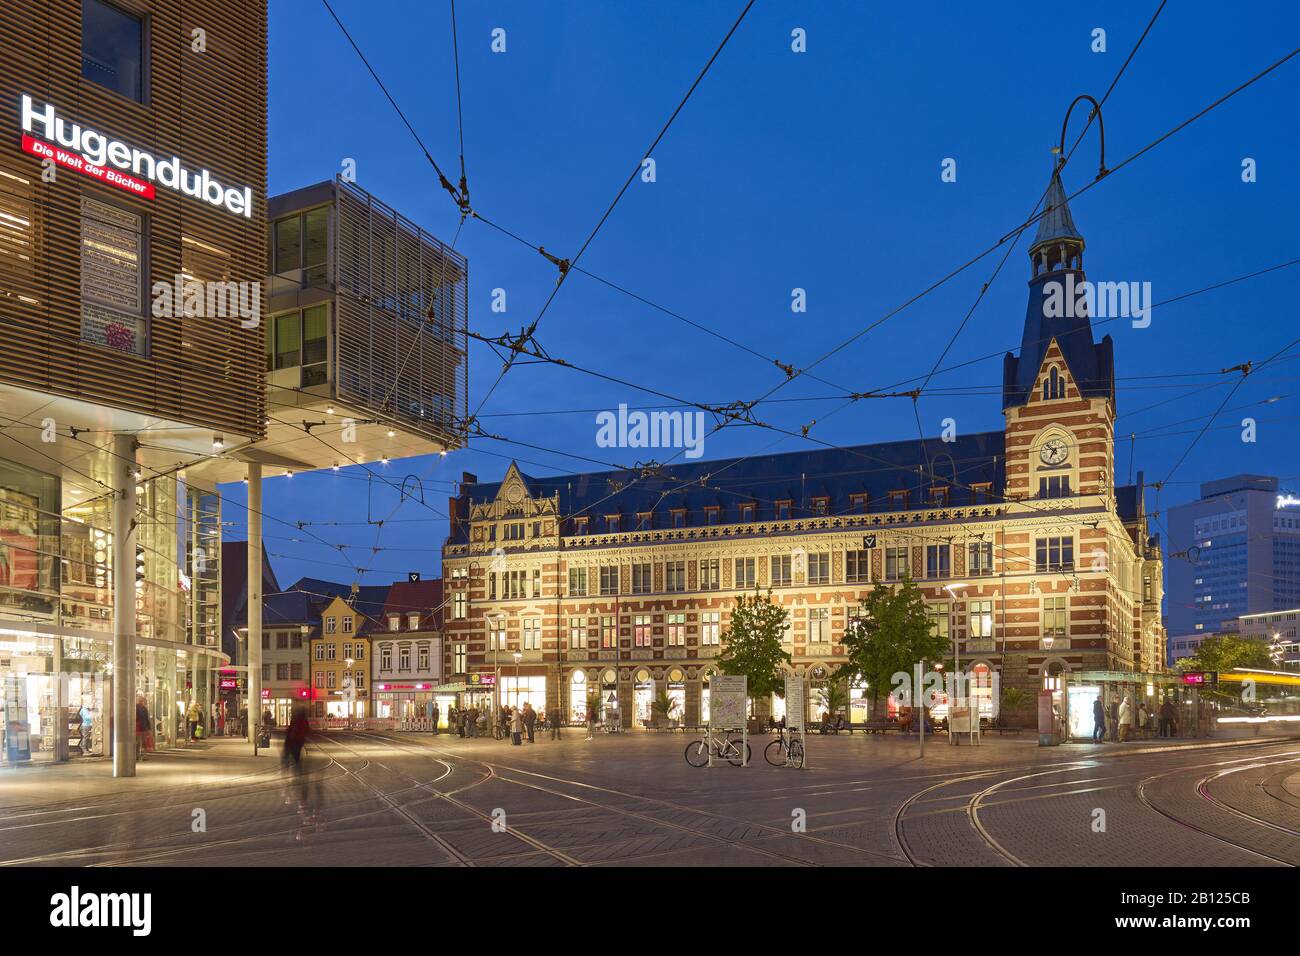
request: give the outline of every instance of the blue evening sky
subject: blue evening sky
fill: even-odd
[[[1065,109],[1078,93],[1103,94],[1157,5],[1155,0],[1074,4],[758,1],[657,149],[657,182],[635,182],[581,260],[582,267],[780,361],[803,367],[970,258],[1023,221],[1045,186]],[[740,2],[463,0],[457,5],[467,170],[473,204],[486,216],[560,256],[574,254],[744,4]],[[1300,56],[1071,202],[1091,279],[1149,282],[1156,302],[1297,257]],[[496,481],[513,456],[534,476],[597,469],[564,453],[624,464],[672,457],[672,450],[597,448],[595,411],[661,402],[649,394],[553,366],[526,363],[509,372],[481,411],[484,428],[554,452],[482,440],[444,458],[395,461],[382,470],[395,481],[410,473],[424,478],[428,508],[376,483],[372,511],[396,519],[380,530],[367,526],[366,478],[360,467],[267,481],[265,540],[282,583],[306,574],[351,581],[366,566],[365,584],[438,571],[448,493],[463,469]],[[270,24],[270,192],[274,194],[333,177],[345,157],[356,159],[359,184],[450,243],[459,215],[418,148],[325,9],[317,0],[272,0]],[[1297,335],[1298,266],[1154,310],[1149,329],[1119,319],[1101,328],[1115,337],[1120,434],[1138,433],[1136,468],[1163,479],[1232,385],[1224,367],[1269,356]],[[1233,7],[1211,2],[1170,2],[1104,108],[1107,162],[1110,168],[1290,51],[1300,36],[1300,11],[1288,0]],[[785,377],[775,366],[576,273],[571,275],[542,320],[537,337],[551,355],[693,401],[717,404],[757,398]],[[459,169],[449,3],[331,1],[441,166],[455,179]],[[1247,380],[1159,497],[1160,508],[1195,496],[1196,483],[1244,470],[1279,475],[1300,487],[1296,362],[1282,360]],[[1001,352],[1020,344],[1031,235],[1023,237],[944,363],[1000,355],[936,377],[931,387],[965,391],[922,398],[919,412],[929,435],[949,416],[963,432],[1000,428]],[[815,374],[844,388],[867,392],[927,373],[1002,256],[1000,249],[818,366]],[[480,222],[467,222],[457,244],[470,260],[470,328],[491,336],[529,324],[555,285],[555,266]],[[812,429],[829,443],[851,444],[917,437],[910,399],[858,401]],[[803,378],[755,409],[758,419],[793,430],[840,404],[815,400],[840,390]],[[816,446],[759,428],[734,426],[706,439],[706,459]],[[501,367],[486,345],[471,346],[469,409],[476,408]],[[1069,193],[1092,181],[1098,166],[1095,127],[1063,174]],[[228,540],[243,537],[243,486],[227,486]],[[284,522],[311,521],[310,531],[348,548],[349,559]],[[807,289],[807,313],[791,313],[791,289]],[[1258,441],[1241,441],[1241,419],[1257,418]],[[793,28],[807,30],[807,53],[790,51]],[[506,289],[508,312],[491,312],[492,289]],[[1242,183],[1243,158],[1257,160],[1258,182]],[[1106,29],[1107,53],[1092,53],[1092,29]],[[957,182],[940,182],[941,162],[956,159]],[[1131,448],[1122,442],[1116,472],[1127,479]],[[491,31],[505,29],[507,52],[491,52]],[[1087,117],[1075,110],[1067,146]]]

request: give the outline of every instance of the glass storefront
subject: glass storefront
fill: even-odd
[[[568,718],[569,723],[577,725],[585,724],[587,719],[588,697],[588,684],[586,672],[581,669],[574,670],[570,677],[569,707]]]
[[[535,711],[544,710],[546,699],[546,677],[542,675],[524,675],[520,676],[503,674],[501,678],[500,699],[501,706],[520,707],[525,703],[530,703]]]

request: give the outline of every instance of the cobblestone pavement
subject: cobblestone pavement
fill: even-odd
[[[654,866],[745,865],[807,866],[1046,865],[1272,866],[1300,864],[1300,738],[1038,748],[1032,736],[957,748],[933,739],[920,759],[915,738],[811,737],[806,770],[768,766],[761,753],[769,738],[753,738],[753,765],[692,769],[682,757],[688,737],[644,734],[586,740],[581,730],[565,730],[564,739],[517,747],[487,738],[361,733],[324,734],[312,742],[302,779],[283,776],[277,749],[254,759],[241,742],[216,740],[203,750],[155,755],[128,781],[112,781],[106,763],[0,771],[0,862],[9,865],[219,865]]]

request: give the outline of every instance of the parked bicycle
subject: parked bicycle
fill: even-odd
[[[752,750],[748,743],[743,743],[743,754],[741,737],[728,734],[719,735],[707,729],[703,737],[686,745],[685,757],[688,764],[694,767],[703,767],[709,762],[710,754],[717,759],[725,759],[734,766],[748,765],[752,757]]]
[[[802,740],[794,734],[787,734],[784,727],[777,727],[778,736],[767,745],[764,751],[764,757],[771,766],[789,766],[799,769],[803,768],[805,755]]]

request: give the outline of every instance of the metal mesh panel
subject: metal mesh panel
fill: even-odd
[[[373,411],[375,417],[452,448],[460,446],[459,428],[467,412],[467,259],[358,187],[339,179],[337,183],[337,212],[334,218],[335,280],[337,291],[336,350],[338,396]]]

